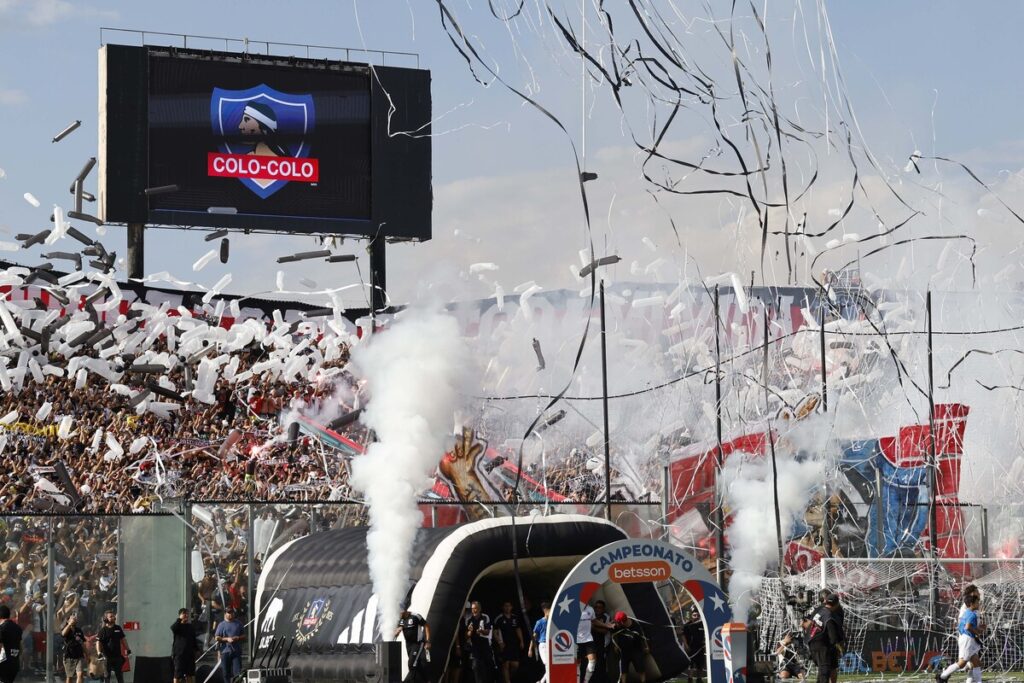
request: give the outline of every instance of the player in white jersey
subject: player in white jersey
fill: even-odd
[[[583,678],[583,683],[589,683],[597,668],[597,651],[592,631],[592,625],[595,618],[595,611],[591,606],[585,603],[581,603],[581,612],[576,641],[578,664],[582,663],[583,658],[586,657],[586,666]]]

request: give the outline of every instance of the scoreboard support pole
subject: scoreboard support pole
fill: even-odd
[[[371,315],[381,312],[387,307],[386,288],[386,270],[385,247],[385,237],[378,235],[370,240],[367,247],[369,253],[371,294]]]
[[[145,225],[142,223],[129,223],[127,226],[127,273],[129,278],[135,278],[140,279],[145,277],[144,268],[144,233]]]

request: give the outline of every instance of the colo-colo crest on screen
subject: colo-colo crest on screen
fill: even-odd
[[[319,179],[318,159],[310,157],[310,135],[315,127],[315,109],[312,95],[283,93],[263,84],[244,90],[228,90],[214,87],[211,98],[211,122],[219,151],[208,153],[208,175],[238,179],[257,196],[266,199],[290,182],[316,183]]]

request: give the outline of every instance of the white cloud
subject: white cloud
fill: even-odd
[[[46,26],[57,22],[70,16],[74,13],[75,9],[73,5],[65,0],[37,0],[36,2],[30,3],[30,7],[26,8],[25,15],[30,23],[37,26]]]
[[[0,89],[0,105],[7,106],[12,106],[24,104],[29,100],[28,96],[23,90],[17,89]]]
[[[443,288],[446,295],[467,299],[492,296],[498,282],[506,293],[530,279],[546,289],[586,287],[569,269],[580,265],[578,252],[589,247],[575,170],[569,165],[525,172],[466,178],[434,186],[434,239],[422,244],[390,245],[387,252],[388,290],[395,302],[413,301],[421,290]],[[593,167],[600,179],[587,183],[594,247],[598,255],[618,253],[624,261],[603,274],[617,282],[696,280],[729,271],[743,274],[744,283],[755,270],[757,283],[786,284],[787,270],[783,237],[769,237],[764,270],[760,265],[761,236],[757,218],[747,202],[734,197],[660,195],[657,204],[648,192],[652,186],[641,178],[634,152],[626,146],[595,150]],[[947,165],[923,177],[892,174],[890,180],[910,203],[924,212],[891,237],[858,244],[841,238],[877,235],[880,227],[871,207],[860,195],[852,213],[828,235],[807,240],[820,253],[832,239],[840,245],[812,265],[816,274],[862,257],[861,268],[895,285],[970,289],[972,242],[958,241],[941,257],[949,242],[931,241],[899,245],[869,257],[874,248],[910,237],[967,234],[977,240],[976,266],[979,285],[1019,260],[1016,221],[997,201],[957,168]],[[327,287],[359,282],[354,266],[311,262],[278,267],[273,261],[278,255],[320,247],[306,238],[251,236],[232,242],[232,262],[253,264],[235,273],[234,292],[266,291],[267,274],[281,268],[292,285],[305,276]],[[850,200],[849,179],[840,175],[824,180],[825,172],[793,213],[809,217],[808,232],[821,232],[834,218],[829,213]],[[888,229],[908,215],[878,175],[860,177]],[[1024,173],[985,175],[995,192],[1012,204],[1024,189]],[[813,256],[794,241],[790,244],[796,284],[809,284]],[[705,150],[707,141],[696,139],[675,143],[681,157]],[[470,274],[469,265],[484,262],[498,264],[499,270]],[[1024,270],[1003,273],[1002,288],[1024,279]],[[366,305],[363,293],[355,289],[343,298],[352,306]],[[781,229],[785,222],[781,208],[771,212],[771,230]],[[353,250],[360,254],[364,278],[366,261],[361,242]],[[642,242],[646,236],[658,248],[655,254]],[[209,247],[197,243],[193,260]],[[461,276],[439,278],[442,271]],[[1015,168],[1024,167],[1024,159],[1017,158]],[[910,185],[909,181],[925,183],[927,188]]]
[[[47,27],[62,21],[80,18],[117,19],[119,15],[116,11],[97,8],[92,6],[67,0],[0,0],[0,23],[6,26],[26,25],[36,27]]]

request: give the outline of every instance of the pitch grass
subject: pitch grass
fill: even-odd
[[[840,674],[837,680],[845,683],[872,683],[876,681],[890,683],[935,683],[934,673],[918,674],[895,673],[885,674],[881,673],[863,674]],[[982,678],[985,683],[1019,683],[1024,680],[1024,672],[988,672],[983,669]],[[952,675],[949,683],[964,683],[966,679],[965,674],[961,673]]]
[[[872,673],[868,674],[839,674],[837,683],[935,683],[934,673],[911,674],[907,673]],[[982,676],[984,683],[1024,683],[1024,672],[988,672],[983,670]],[[950,683],[965,683],[966,677],[962,673],[955,675],[950,679]],[[670,680],[666,683],[687,683],[687,679],[683,677]],[[806,678],[806,683],[814,683],[815,677]],[[706,683],[706,679],[697,679],[697,683]],[[796,683],[796,679],[790,679],[791,683]]]

